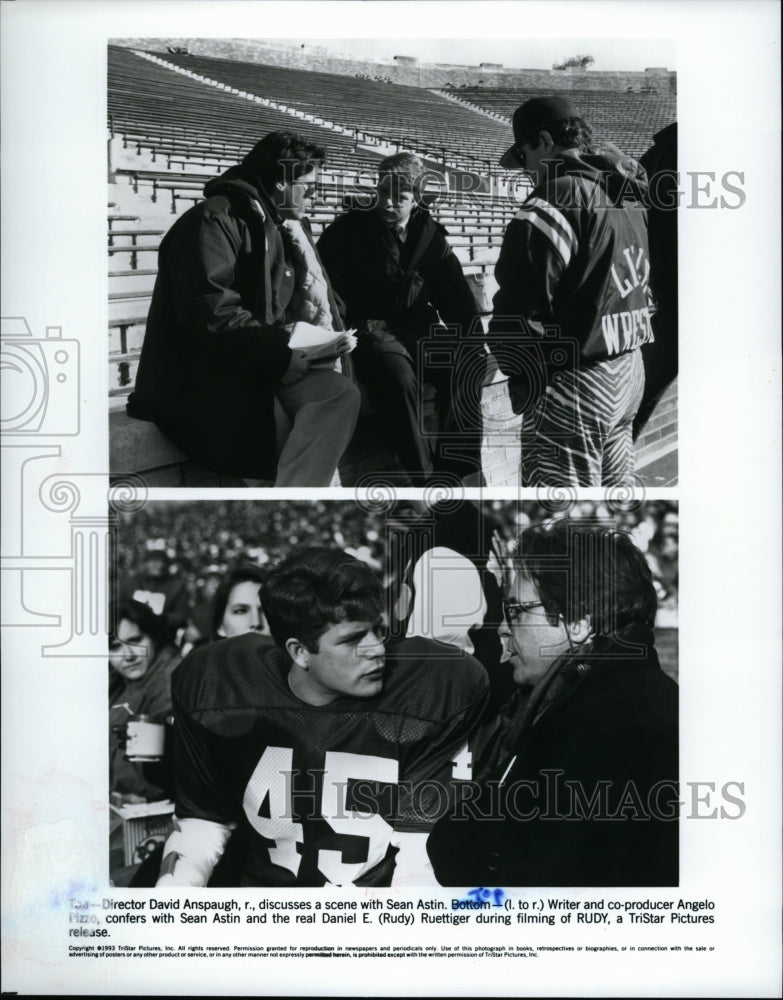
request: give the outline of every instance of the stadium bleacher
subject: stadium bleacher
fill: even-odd
[[[189,469],[179,453],[153,426],[127,420],[122,407],[133,386],[155,274],[159,240],[175,218],[201,198],[205,182],[235,163],[269,130],[292,129],[327,147],[328,157],[311,217],[315,236],[342,210],[346,195],[372,186],[378,159],[392,150],[409,149],[422,154],[428,167],[445,173],[431,210],[446,227],[455,252],[485,298],[505,228],[529,189],[526,182],[514,189],[504,187],[512,175],[496,167],[497,154],[509,144],[510,126],[485,113],[507,114],[528,94],[483,88],[461,88],[459,99],[420,88],[202,56],[137,52],[114,44],[108,49],[108,103],[110,143],[110,185],[107,242],[109,265],[109,342],[112,473],[140,472],[159,485],[232,485],[202,469]],[[600,138],[608,138],[637,156],[648,144],[653,131],[673,118],[673,98],[650,95],[585,91],[585,113]],[[490,364],[483,402],[488,430],[485,442],[485,473],[489,485],[518,485],[519,448],[512,441],[518,419],[512,413],[506,386]],[[670,457],[676,442],[676,386],[661,403],[655,424],[639,443],[639,464],[665,459],[662,475],[656,475],[654,485],[669,485],[677,471]],[[341,475],[343,485],[359,482],[366,473],[395,466],[391,456],[380,455],[371,434],[347,456]],[[484,109],[484,114],[463,105],[464,99]],[[504,429],[499,438],[491,428]]]
[[[250,93],[263,95],[352,130],[357,137],[392,141],[451,165],[468,168],[485,167],[494,159],[491,151],[496,145],[500,150],[507,137],[507,128],[451,103],[438,94],[418,88],[330,74],[192,55],[178,54],[166,57],[174,64]]]
[[[593,129],[594,138],[597,143],[611,142],[628,154],[637,158],[650,147],[653,134],[676,120],[676,97],[672,94],[605,91],[575,89],[569,91],[569,95],[585,120]],[[481,109],[501,116],[510,123],[514,110],[526,100],[540,95],[541,91],[512,88],[463,87],[459,92],[459,98]]]

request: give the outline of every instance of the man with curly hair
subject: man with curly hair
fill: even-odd
[[[439,882],[444,885],[502,886],[635,886],[678,884],[678,687],[662,670],[655,647],[656,594],[647,561],[628,535],[614,530],[610,522],[564,518],[526,528],[519,537],[499,633],[519,694],[508,706],[487,771],[492,777],[463,789],[461,802],[437,824],[426,845]]]
[[[293,132],[267,133],[236,166],[206,183],[204,199],[179,217],[160,244],[158,269],[134,391],[128,402],[129,415],[152,421],[193,460],[216,473],[242,478],[250,485],[329,487],[354,430],[361,398],[352,380],[333,368],[335,357],[351,349],[333,293],[316,253],[306,216],[326,150]],[[300,322],[323,332],[315,346],[289,346]]]

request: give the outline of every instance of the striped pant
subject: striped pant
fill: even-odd
[[[629,481],[635,471],[632,425],[643,395],[644,371],[641,350],[637,350],[569,372],[559,373],[537,402],[524,414],[521,435],[521,485],[526,487],[545,486],[588,486],[615,485]]]

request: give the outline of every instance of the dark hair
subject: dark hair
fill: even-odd
[[[230,567],[223,576],[213,598],[213,608],[211,634],[212,639],[219,638],[218,631],[222,622],[232,590],[238,584],[245,582],[256,582],[261,587],[266,577],[265,571],[253,563],[242,563]]]
[[[533,581],[547,614],[562,616],[569,624],[589,616],[593,634],[602,636],[620,634],[630,626],[640,624],[651,628],[654,623],[657,601],[650,570],[644,556],[627,535],[606,524],[563,518],[529,527],[520,534],[514,560],[516,571]]]
[[[269,192],[277,181],[293,181],[322,163],[326,157],[325,147],[316,144],[290,131],[270,132],[257,143],[241,162],[242,170],[258,180],[263,188]]]
[[[116,633],[122,620],[128,620],[138,626],[140,630],[152,640],[157,650],[173,641],[170,627],[164,616],[156,614],[148,605],[129,598],[123,598],[113,602],[110,609],[110,644],[117,641]]]
[[[365,563],[338,549],[314,547],[297,549],[272,570],[262,588],[262,603],[272,636],[282,649],[287,639],[296,637],[312,652],[317,652],[319,638],[330,625],[345,621],[375,621],[383,611],[383,594],[381,581]]]
[[[582,118],[576,117],[562,119],[557,122],[543,126],[537,131],[545,131],[549,133],[554,143],[562,149],[569,149],[576,148],[584,152],[591,152],[593,148],[593,134],[592,129]],[[531,144],[535,149],[538,145],[538,137],[536,133],[536,142]]]

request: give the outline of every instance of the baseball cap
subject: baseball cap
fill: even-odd
[[[519,168],[519,162],[514,152],[516,145],[534,135],[541,129],[565,119],[581,117],[578,111],[569,98],[558,96],[550,96],[530,99],[515,110],[512,121],[515,142],[503,155],[500,160],[500,165],[509,169]]]

